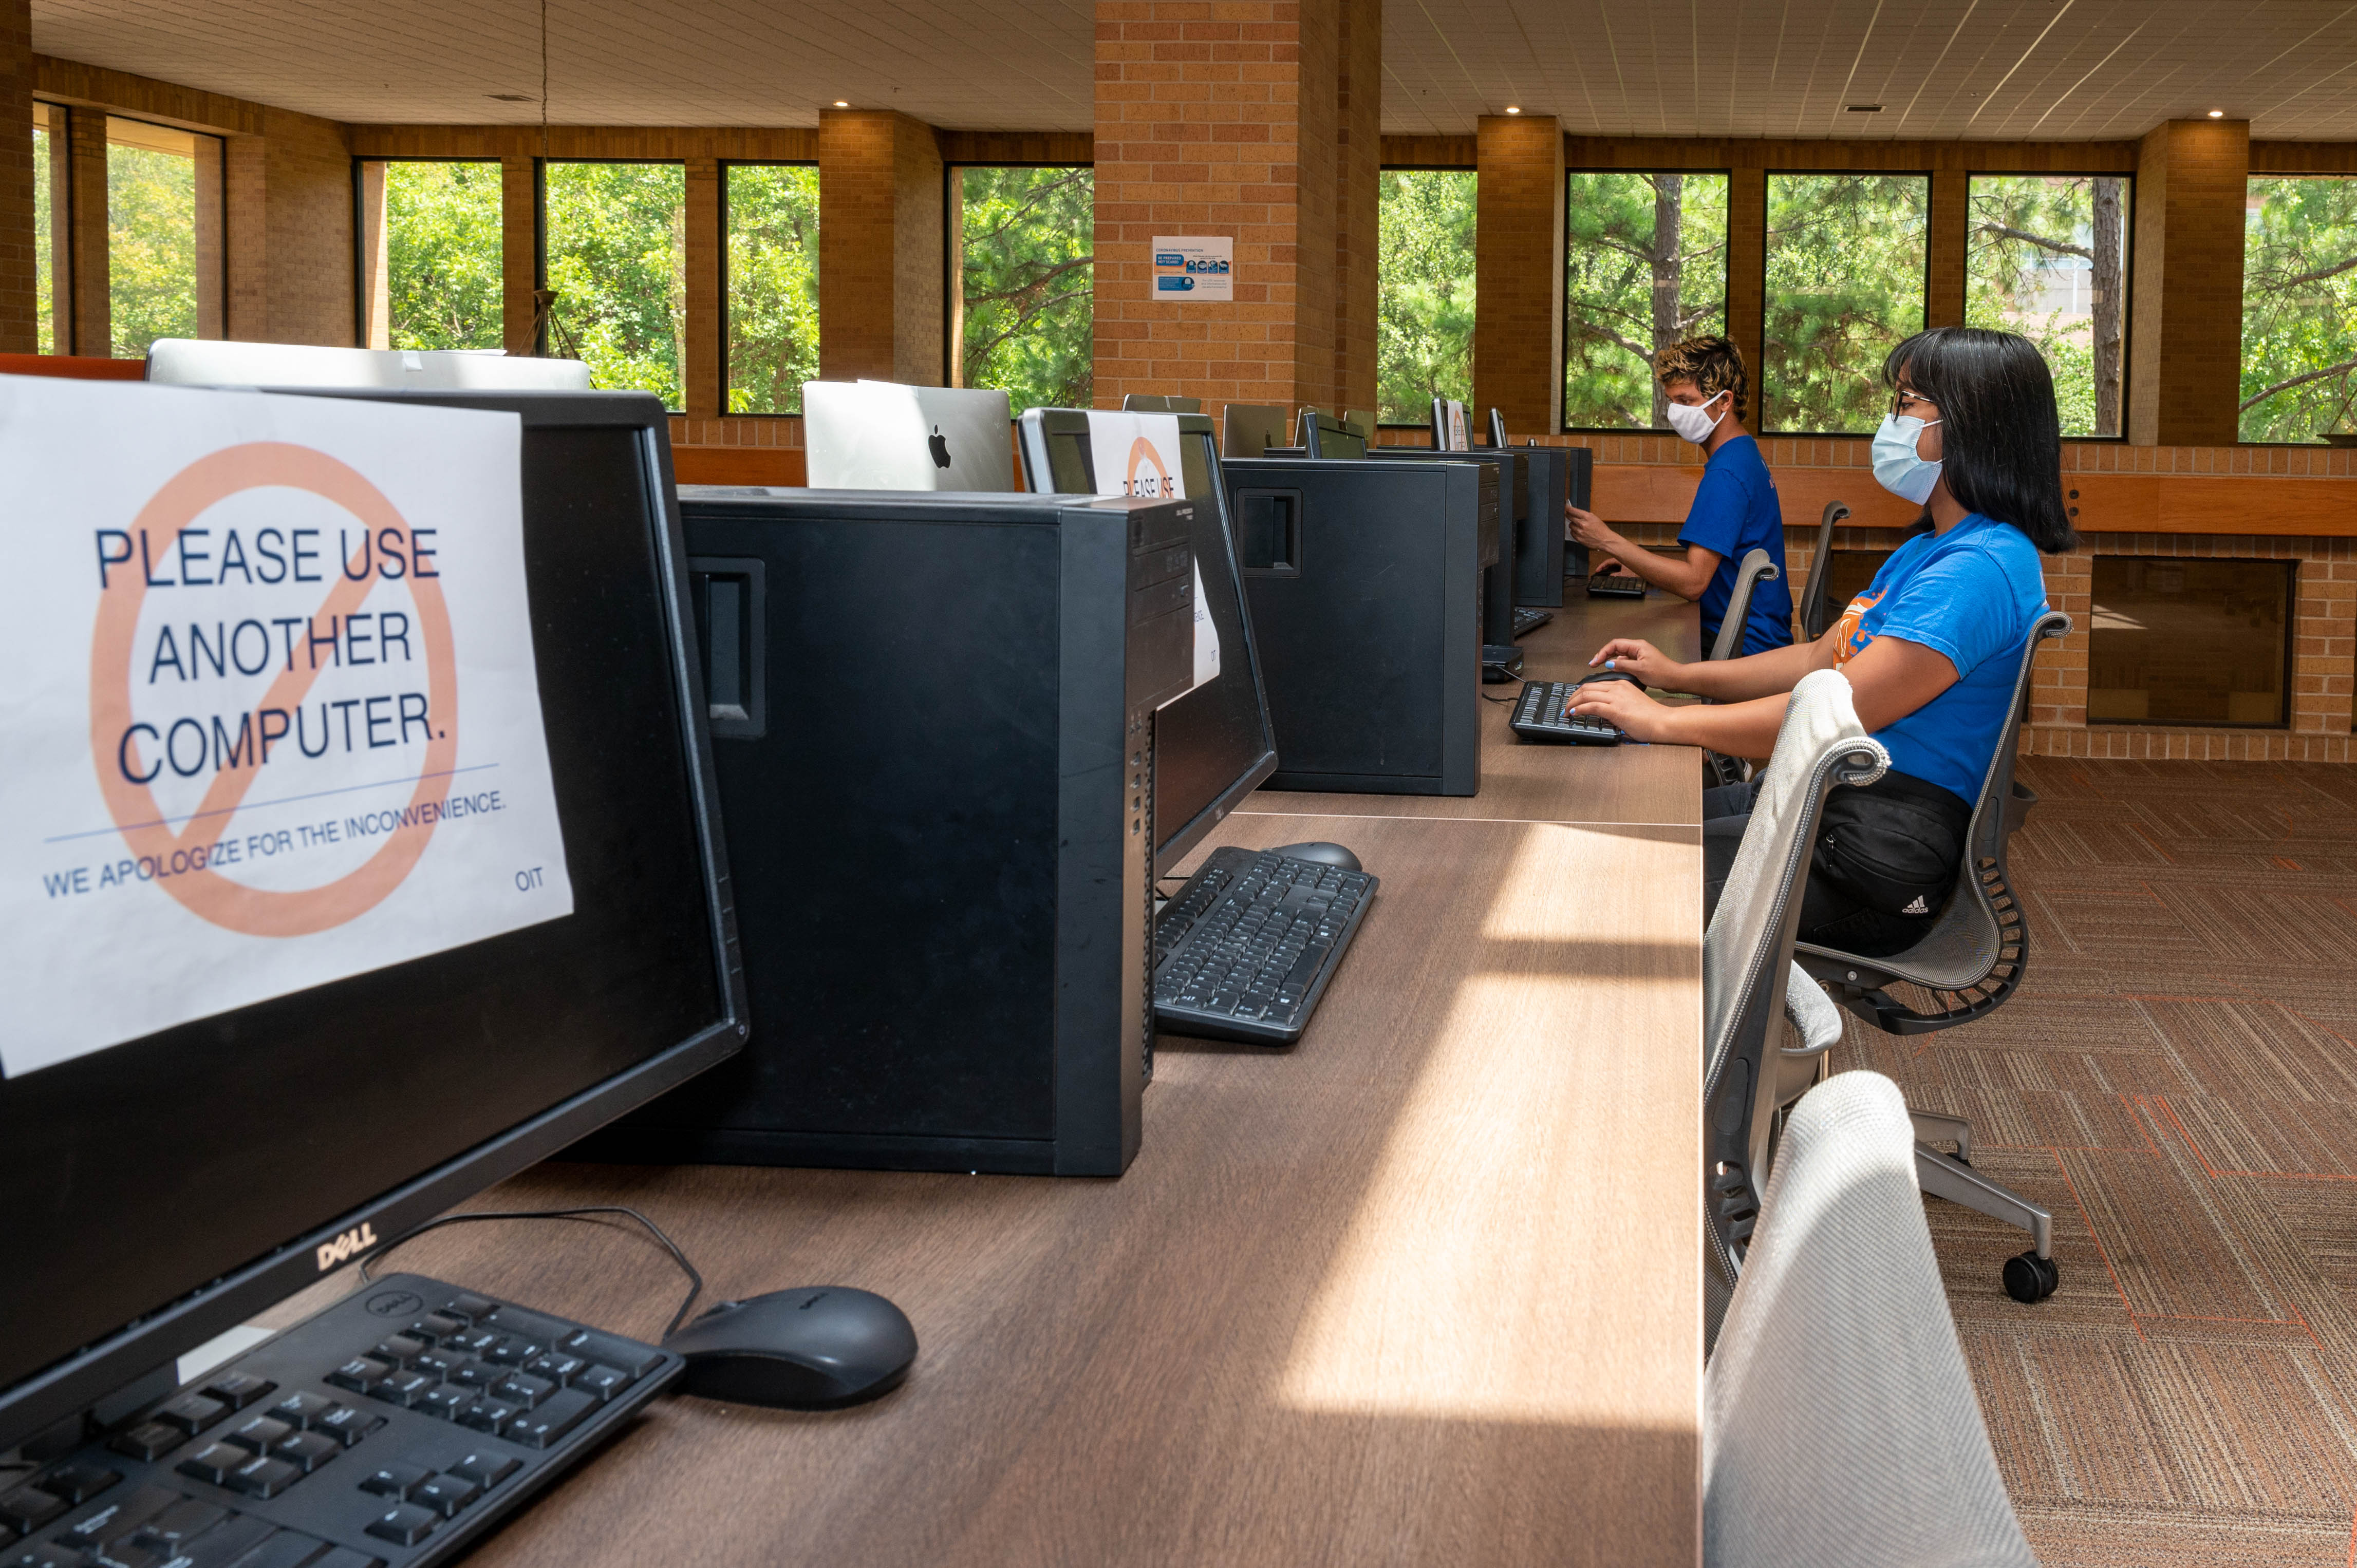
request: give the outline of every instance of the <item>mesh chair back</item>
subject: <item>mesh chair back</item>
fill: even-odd
[[[1715,661],[1740,655],[1748,619],[1749,604],[1759,581],[1777,579],[1781,575],[1763,549],[1753,549],[1742,558],[1719,631],[1706,658]]]
[[[1765,1175],[1779,1074],[1765,1049],[1770,1026],[1781,1013],[1801,899],[1824,796],[1835,780],[1862,785],[1880,777],[1889,759],[1882,746],[1866,736],[1855,712],[1848,680],[1837,671],[1818,671],[1803,678],[1794,689],[1740,848],[1705,936],[1705,1201],[1714,1263],[1706,1297],[1706,1320],[1713,1324],[1740,1271]]]
[[[1838,1073],[1801,1098],[1786,1123],[1753,1246],[1705,1377],[1704,1564],[1750,1568],[2036,1568],[1996,1464],[1937,1269],[1916,1180],[1913,1128],[1898,1086],[1878,1073]]]
[[[1829,603],[1831,546],[1836,524],[1852,514],[1846,503],[1838,500],[1828,502],[1822,514],[1820,528],[1800,609],[1803,636],[1811,642],[1823,636],[1831,624],[1835,613]]]

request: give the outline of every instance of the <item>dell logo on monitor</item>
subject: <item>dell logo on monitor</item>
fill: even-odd
[[[377,1241],[371,1224],[364,1223],[360,1228],[341,1233],[330,1242],[319,1246],[317,1250],[317,1269],[325,1272],[349,1259],[357,1253],[376,1247]]]

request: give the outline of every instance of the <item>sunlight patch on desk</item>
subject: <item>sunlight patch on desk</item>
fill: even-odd
[[[1620,824],[1534,823],[1528,826],[1483,920],[1481,934],[1486,940],[1647,943],[1670,940],[1692,946],[1700,925],[1697,839],[1684,843],[1633,836]],[[1609,867],[1607,886],[1631,886],[1642,878],[1647,896],[1602,904],[1594,897],[1598,867]]]

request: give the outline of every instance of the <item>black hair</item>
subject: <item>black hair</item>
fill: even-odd
[[[1951,495],[1969,510],[2017,527],[2047,553],[2069,551],[2080,543],[2065,506],[2061,473],[2059,418],[2050,370],[2034,344],[2009,331],[1944,326],[1918,333],[1897,345],[1885,359],[1882,380],[1895,389],[1903,371],[1913,392],[1937,405],[1942,416],[1943,474]]]

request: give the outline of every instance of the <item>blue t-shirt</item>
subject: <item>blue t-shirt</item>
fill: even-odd
[[[1968,803],[1975,803],[2015,694],[2021,650],[2046,602],[2039,551],[2020,530],[1975,512],[1945,533],[1917,536],[1896,551],[1836,623],[1836,668],[1887,634],[1935,650],[1950,660],[1960,679],[1921,709],[1875,734],[1889,751],[1895,769],[1947,789]]]
[[[1771,478],[1754,439],[1747,434],[1729,438],[1710,456],[1701,483],[1677,542],[1712,551],[1722,558],[1699,603],[1705,650],[1715,643],[1732,596],[1741,561],[1753,548],[1766,549],[1778,576],[1754,584],[1747,624],[1738,655],[1748,655],[1791,645],[1793,607],[1787,581],[1781,507]]]

